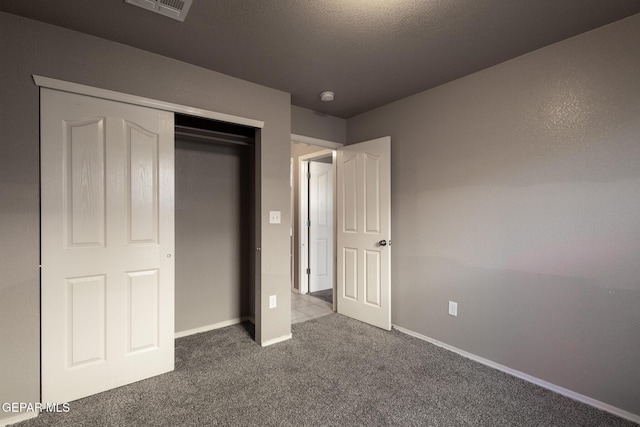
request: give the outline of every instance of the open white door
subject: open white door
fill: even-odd
[[[390,281],[391,275],[391,251],[390,142],[390,136],[347,146],[337,150],[337,308],[339,313],[387,330],[391,329]]]
[[[41,222],[42,274],[41,278],[42,402],[66,402],[173,370],[174,365],[174,113],[42,88],[41,93]]]
[[[316,161],[309,161],[309,209],[310,259],[309,292],[315,292],[333,288],[333,172],[333,164]]]

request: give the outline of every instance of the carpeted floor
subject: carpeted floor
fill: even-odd
[[[327,290],[319,291],[315,292],[311,292],[308,294],[314,297],[315,297],[332,304],[333,302],[333,289],[329,289]]]
[[[42,414],[35,419],[20,423],[19,427],[38,426],[383,426],[630,426],[635,424],[569,399],[396,331],[386,332],[337,314],[294,325],[292,340],[262,348],[253,342],[249,325],[237,325],[176,340],[176,370],[170,373],[73,402],[69,413]]]

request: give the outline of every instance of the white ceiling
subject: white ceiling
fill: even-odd
[[[340,117],[346,118],[477,71],[581,33],[640,12],[640,1],[636,0],[194,0],[185,22],[176,21],[117,0],[0,0],[0,10],[61,26],[139,48],[291,93],[292,104]],[[330,103],[321,103],[318,95],[325,90],[334,90],[337,99]]]

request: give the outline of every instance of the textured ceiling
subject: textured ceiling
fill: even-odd
[[[636,0],[195,0],[184,24],[117,0],[0,0],[0,10],[72,29],[139,48],[291,93],[292,104],[344,118],[354,115],[488,67],[545,46],[640,12],[640,1]],[[336,93],[336,100],[330,103],[319,102],[319,92],[330,89]]]

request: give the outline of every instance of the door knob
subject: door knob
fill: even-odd
[[[387,246],[387,242],[386,240],[382,240],[379,242],[379,246]]]

